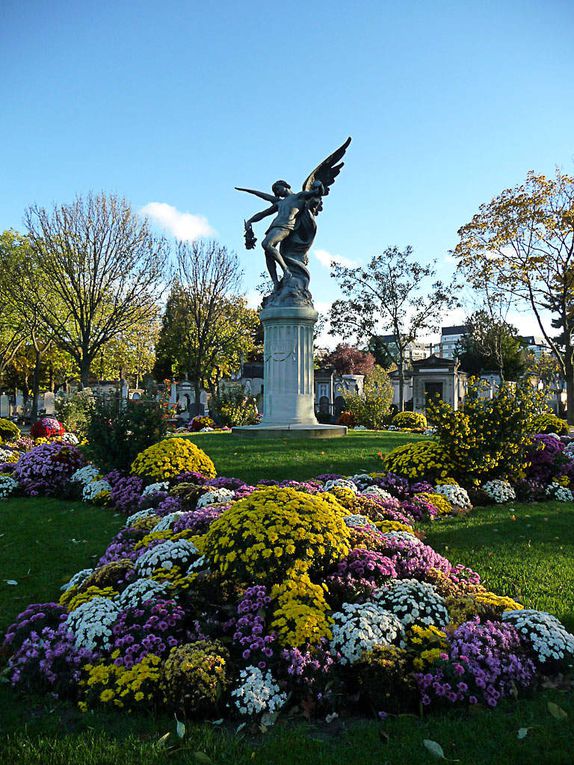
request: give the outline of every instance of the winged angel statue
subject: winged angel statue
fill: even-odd
[[[236,187],[239,191],[248,192],[270,203],[270,207],[254,215],[245,222],[245,245],[247,249],[254,249],[257,241],[251,224],[275,214],[262,243],[268,270],[274,285],[274,291],[264,299],[263,305],[312,305],[312,298],[308,288],[310,277],[308,267],[308,253],[313,243],[317,228],[315,218],[323,208],[322,198],[327,195],[343,165],[342,159],[351,141],[350,136],[341,146],[316,167],[306,179],[300,192],[293,192],[287,181],[279,180],[272,185],[272,194],[249,189]],[[278,277],[277,264],[283,270],[282,278]]]

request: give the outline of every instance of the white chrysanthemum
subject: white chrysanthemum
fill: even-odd
[[[415,579],[396,579],[372,593],[375,602],[388,611],[394,614],[405,628],[414,624],[426,626],[434,625],[442,629],[449,621],[449,615],[443,598],[430,583],[422,582]]]
[[[72,576],[70,580],[65,584],[61,588],[62,591],[68,591],[71,587],[80,585],[93,573],[94,569],[92,568],[87,568],[82,570],[81,570]]]
[[[241,714],[251,716],[266,714],[275,714],[286,704],[287,696],[275,681],[269,669],[263,671],[258,667],[252,665],[240,671],[238,687],[231,692],[234,705]]]
[[[574,440],[571,440],[565,447],[562,453],[564,457],[565,455],[569,460],[574,460]]]
[[[70,481],[74,483],[79,483],[84,486],[99,478],[101,474],[98,468],[94,465],[90,464],[83,467],[75,471],[70,478]]]
[[[352,481],[360,491],[368,487],[373,485],[374,480],[370,474],[364,473],[352,475],[348,480]]]
[[[370,486],[360,492],[362,496],[369,497],[375,497],[379,499],[393,499],[392,495],[388,492],[376,486]]]
[[[181,539],[174,541],[169,539],[144,552],[136,561],[136,569],[140,577],[150,577],[156,568],[164,568],[169,570],[175,565],[181,566],[183,569],[187,570],[193,558],[198,554],[198,550],[194,544],[185,539]]]
[[[445,484],[435,486],[434,492],[445,497],[453,507],[464,511],[468,511],[472,510],[472,505],[468,493],[463,487],[456,485]]]
[[[206,557],[202,555],[193,562],[191,564],[188,569],[187,574],[190,574],[196,571],[201,570],[206,570],[208,569],[207,565],[207,561]]]
[[[66,444],[73,445],[78,445],[79,441],[78,437],[73,433],[69,432],[65,432],[61,437],[61,442]]]
[[[356,494],[358,493],[358,489],[356,485],[352,480],[348,479],[341,478],[337,479],[328,480],[324,485],[324,491],[329,491],[337,487],[349,489]]]
[[[11,495],[18,489],[19,485],[18,481],[10,476],[6,475],[0,475],[0,499],[4,499]]]
[[[130,527],[134,525],[138,521],[149,516],[156,514],[154,508],[147,508],[136,512],[130,515],[126,520],[125,527]]]
[[[99,479],[84,485],[82,492],[82,500],[87,502],[91,501],[95,501],[100,498],[106,493],[111,492],[111,485],[104,479]]]
[[[82,604],[69,614],[65,625],[72,631],[75,637],[75,643],[78,648],[85,648],[91,650],[108,650],[111,644],[112,634],[112,627],[119,615],[119,607],[112,600],[102,597],[96,597],[91,600]]]
[[[201,495],[197,503],[197,509],[199,509],[210,505],[224,503],[228,502],[234,498],[235,492],[231,490],[221,487],[223,488],[213,488]]]
[[[166,594],[169,588],[169,582],[160,582],[150,579],[140,579],[131,583],[118,595],[114,598],[114,602],[122,609],[139,607],[146,601],[153,600],[160,598]]]
[[[545,491],[546,495],[557,501],[564,502],[570,502],[574,501],[574,496],[571,490],[567,487],[562,486],[556,483],[552,482],[547,486]]]
[[[368,529],[373,531],[377,531],[377,527],[375,525],[368,517],[361,514],[351,514],[343,518],[345,523],[349,528],[353,528]]]
[[[402,644],[404,640],[404,632],[401,624],[397,617],[377,604],[371,603],[356,604],[345,603],[341,611],[333,614],[332,636],[330,646],[332,651],[341,652],[341,664],[354,663],[359,659],[364,651],[372,649],[376,645],[391,645]]]
[[[20,456],[19,452],[11,449],[0,447],[0,463],[9,463],[14,464],[19,461]]]
[[[166,530],[170,529],[177,518],[184,514],[183,511],[176,511],[169,514],[160,519],[160,521],[153,527],[152,532],[157,532]]]
[[[404,530],[397,530],[395,531],[385,532],[383,536],[391,540],[397,540],[412,543],[413,541],[419,544],[422,544],[420,540],[413,534]]]
[[[144,489],[142,493],[142,497],[146,497],[158,493],[163,492],[167,492],[169,488],[168,482],[165,481],[153,483],[149,485]]]
[[[515,500],[516,498],[516,494],[513,488],[508,481],[498,479],[494,479],[483,484],[481,489],[496,503],[503,503]]]
[[[509,623],[514,626],[524,640],[529,643],[540,663],[568,660],[574,659],[574,635],[568,632],[556,617],[547,613],[529,609],[505,611],[502,616],[503,622]]]

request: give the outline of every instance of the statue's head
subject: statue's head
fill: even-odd
[[[318,196],[322,196],[326,193],[324,184],[320,181],[319,180],[315,180],[311,185],[311,191],[315,192]]]
[[[286,181],[282,180],[277,180],[272,186],[272,190],[275,195],[280,197],[284,197],[288,196],[291,192],[291,187]]]

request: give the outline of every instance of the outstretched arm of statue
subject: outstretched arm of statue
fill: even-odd
[[[268,193],[250,189],[238,187],[235,187],[236,190],[243,191],[254,195],[269,202],[274,203],[277,201],[277,197]]]
[[[277,207],[275,204],[265,210],[258,213],[254,215],[249,219],[245,223],[246,230],[249,226],[250,229],[252,223],[255,223],[276,212],[277,212]]]

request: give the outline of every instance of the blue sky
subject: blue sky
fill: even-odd
[[[211,231],[224,244],[238,252],[245,271],[245,290],[251,293],[264,266],[262,252],[243,250],[242,221],[261,207],[256,199],[234,191],[235,184],[267,190],[275,179],[284,178],[297,188],[311,169],[349,135],[353,137],[344,168],[325,204],[311,261],[313,295],[321,308],[339,295],[324,263],[327,253],[361,263],[387,246],[411,244],[420,260],[438,259],[446,276],[452,268],[446,253],[457,243],[456,232],[486,200],[524,179],[529,168],[550,175],[556,166],[574,173],[574,45],[574,4],[569,0],[474,2],[362,0],[300,3],[240,2],[128,2],[124,0],[4,0],[0,5],[0,92],[3,108],[0,123],[0,228],[22,229],[22,216],[29,203],[51,206],[92,190],[123,194],[137,210],[147,208],[180,236]],[[521,329],[532,329],[525,316]],[[255,230],[262,240],[264,223]]]

